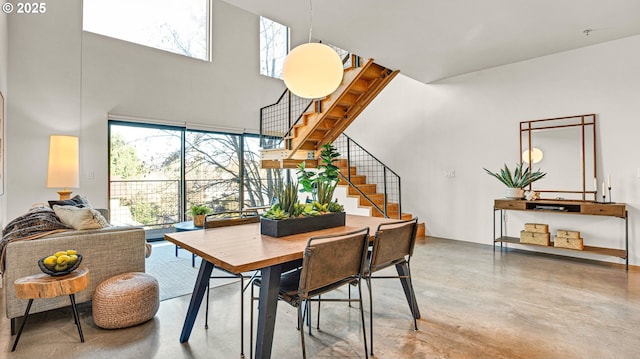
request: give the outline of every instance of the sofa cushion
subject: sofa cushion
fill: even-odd
[[[91,207],[91,206],[87,199],[79,195],[77,195],[72,198],[66,200],[48,201],[49,206],[53,209],[55,205],[64,206],[87,207]]]
[[[96,229],[110,226],[107,221],[97,210],[90,208],[83,208],[70,205],[65,206],[55,205],[54,204],[53,209],[56,214],[64,224],[78,230],[89,229]]]

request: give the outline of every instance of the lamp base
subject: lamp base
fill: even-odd
[[[66,200],[71,198],[70,196],[72,192],[73,191],[64,190],[56,192],[59,194],[59,199],[62,200]]]

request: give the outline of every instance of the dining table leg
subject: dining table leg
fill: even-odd
[[[206,288],[208,287],[210,278],[214,265],[204,259],[202,259],[198,275],[194,287],[184,323],[183,326],[180,338],[180,343],[184,343],[188,341],[196,319]]]
[[[398,274],[401,278],[400,279],[406,298],[414,318],[419,319],[421,316],[412,286],[409,281],[409,269],[407,263],[402,263],[396,264],[396,269]]]
[[[280,276],[282,272],[282,264],[272,266],[261,269],[261,283],[259,296],[258,313],[258,320],[256,336],[255,359],[267,359],[271,357],[271,352],[274,332],[279,289],[280,283]]]

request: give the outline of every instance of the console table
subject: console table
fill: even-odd
[[[494,215],[493,232],[494,242],[493,244],[495,252],[496,243],[500,243],[501,250],[504,243],[509,243],[525,245],[531,245],[524,243],[520,243],[520,237],[511,237],[503,235],[503,211],[509,210],[528,211],[563,214],[592,215],[616,217],[624,220],[625,232],[625,249],[585,246],[583,251],[578,251],[606,256],[612,256],[621,258],[625,260],[625,265],[627,272],[629,264],[628,253],[629,249],[628,232],[628,212],[624,203],[606,203],[582,201],[554,200],[538,200],[532,201],[504,199],[496,199],[494,202]],[[560,252],[565,255],[570,255],[570,251],[577,251],[572,249],[559,248],[551,246],[547,247],[544,248],[551,248]],[[500,214],[500,235],[496,237],[496,221],[495,217],[498,210]]]

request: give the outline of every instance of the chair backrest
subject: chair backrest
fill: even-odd
[[[308,240],[304,253],[298,293],[299,297],[305,299],[312,292],[350,278],[356,278],[363,274],[367,255],[369,236],[369,228],[364,228],[357,231],[335,235],[313,237]]]
[[[383,268],[403,258],[410,257],[413,253],[416,238],[417,224],[417,218],[412,218],[414,219],[403,221],[383,224],[379,225],[374,238],[373,247],[369,264],[369,269],[372,273],[379,268]]]
[[[256,210],[243,210],[241,211],[230,211],[220,212],[208,215],[205,218],[205,229],[222,227],[238,225],[250,223],[257,223],[261,220]]]

